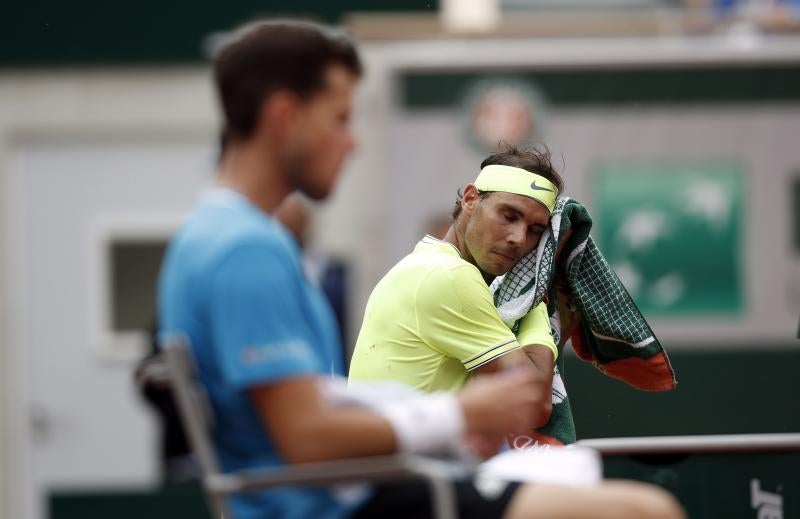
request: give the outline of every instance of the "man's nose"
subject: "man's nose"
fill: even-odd
[[[515,225],[511,229],[507,237],[508,243],[518,247],[523,244],[526,236],[526,229],[524,226]]]

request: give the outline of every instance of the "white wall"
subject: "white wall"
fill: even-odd
[[[34,269],[40,254],[26,258],[19,244],[34,242],[43,236],[23,235],[25,229],[36,229],[38,218],[54,227],[67,226],[85,209],[78,194],[88,194],[96,187],[76,174],[72,193],[59,175],[69,170],[63,162],[42,163],[43,156],[63,160],[54,150],[70,151],[142,142],[170,142],[177,148],[193,141],[198,147],[213,142],[214,115],[205,71],[172,69],[113,72],[83,72],[52,74],[7,74],[0,77],[0,195],[2,300],[4,321],[1,335],[3,394],[0,421],[3,425],[0,458],[0,515],[17,518],[38,518],[44,512],[38,495],[54,482],[88,483],[87,476],[93,474],[93,485],[152,482],[155,472],[151,418],[132,397],[131,361],[105,358],[88,345],[85,315],[91,312],[91,284],[83,277],[85,258],[75,252],[85,249],[84,228],[73,226],[80,234],[52,243],[53,275],[62,276],[72,284],[73,301],[51,310],[39,301],[57,301],[62,292],[45,299],[25,275]],[[39,451],[32,447],[32,420],[55,422],[55,438]],[[55,344],[64,348],[64,357],[43,356],[38,346]],[[53,210],[26,214],[34,201],[43,202]],[[71,436],[83,438],[81,446],[60,441]],[[84,413],[65,412],[85,401]],[[107,201],[113,208],[113,193]],[[116,169],[124,171],[125,161]]]

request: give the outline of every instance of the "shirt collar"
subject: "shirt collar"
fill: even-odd
[[[425,235],[417,244],[414,251],[427,250],[436,250],[457,257],[461,258],[460,251],[452,243],[435,238],[430,235]]]

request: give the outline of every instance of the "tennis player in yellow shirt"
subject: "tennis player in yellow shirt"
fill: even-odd
[[[551,165],[549,152],[509,148],[484,160],[477,178],[460,192],[453,214],[453,223],[442,241],[426,235],[408,255],[393,267],[375,287],[369,299],[351,362],[349,376],[351,381],[390,380],[404,383],[426,392],[458,389],[472,373],[491,372],[511,366],[529,370],[543,381],[537,407],[531,409],[538,427],[547,423],[552,408],[551,391],[553,368],[558,352],[552,337],[546,306],[542,303],[523,318],[516,335],[502,321],[495,307],[489,285],[494,278],[507,273],[516,262],[536,247],[548,224],[564,181]]]

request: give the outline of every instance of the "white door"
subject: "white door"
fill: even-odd
[[[141,402],[132,382],[137,334],[113,332],[108,301],[114,301],[109,276],[107,244],[118,238],[129,239],[165,237],[190,207],[196,195],[213,181],[214,157],[210,143],[198,136],[183,138],[89,136],[85,138],[57,139],[18,142],[12,149],[10,207],[10,246],[14,309],[14,341],[10,355],[13,378],[14,402],[10,410],[12,447],[10,460],[14,476],[10,482],[15,518],[44,519],[47,493],[53,489],[143,485],[157,481],[157,466],[154,418]]]

